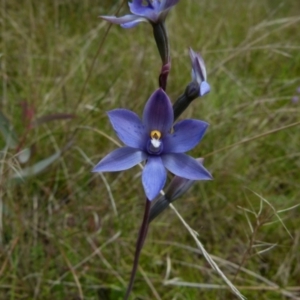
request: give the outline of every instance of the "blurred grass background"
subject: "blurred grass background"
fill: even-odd
[[[137,167],[122,173],[91,174],[91,167],[115,147],[118,142],[104,111],[120,107],[131,109],[140,114],[148,97],[157,87],[160,59],[152,37],[151,27],[145,23],[131,30],[125,30],[116,25],[112,26],[99,52],[99,47],[109,26],[97,16],[115,14],[122,1],[92,0],[1,0],[1,111],[14,127],[19,143],[16,149],[5,149],[5,139],[1,139],[1,212],[0,299],[95,299],[108,300],[122,299],[130,275],[136,239],[143,213],[144,197]],[[223,271],[248,299],[300,299],[300,234],[299,203],[300,191],[299,126],[289,126],[300,121],[300,102],[291,100],[300,84],[300,1],[254,0],[247,1],[227,0],[182,0],[169,14],[167,21],[172,53],[172,66],[167,92],[174,102],[190,80],[190,63],[187,50],[189,45],[204,57],[212,90],[207,96],[196,100],[182,116],[203,119],[211,125],[201,144],[190,153],[196,157],[206,157],[205,165],[215,178],[210,182],[198,182],[184,198],[174,204],[191,227],[199,233],[199,238]],[[237,299],[226,288],[222,280],[208,265],[189,234],[172,211],[168,209],[151,224],[131,299]],[[44,172],[27,178],[20,184],[11,180],[13,174],[50,156],[66,146],[71,139],[74,143]],[[43,120],[46,115],[69,114],[70,118],[48,121],[29,129],[30,113],[33,120]],[[31,159],[22,165],[16,154],[24,148],[31,148]],[[129,12],[124,4],[119,15]]]

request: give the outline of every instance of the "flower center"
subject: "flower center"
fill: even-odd
[[[160,147],[161,143],[160,138],[161,138],[161,134],[158,130],[154,130],[152,131],[151,131],[150,135],[151,139],[151,143],[154,148],[157,149]]]
[[[151,130],[150,137],[153,139],[159,140],[161,137],[161,132],[160,132],[157,130],[153,130],[152,132]]]
[[[161,132],[157,130],[154,130],[150,132],[150,134],[151,140],[150,140],[147,148],[149,153],[159,155],[162,151],[162,141],[160,140],[161,136]]]

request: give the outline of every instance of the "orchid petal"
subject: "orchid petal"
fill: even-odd
[[[130,10],[132,14],[120,17],[112,16],[101,16],[101,18],[112,23],[119,24],[124,28],[131,28],[135,26],[141,22],[149,21],[151,23],[157,23],[164,22],[168,12],[171,8],[173,6],[179,2],[179,0],[152,0],[154,1],[147,0],[147,4],[145,5],[142,0],[134,0],[128,3]]]
[[[194,180],[208,180],[213,179],[211,175],[203,166],[200,162],[193,158],[185,154],[181,153],[176,153],[172,154],[166,154],[161,156],[164,166],[171,172],[176,175],[187,179]]]
[[[144,18],[139,16],[133,15],[126,15],[121,17],[109,16],[101,16],[99,17],[107,21],[115,24],[119,24],[123,27],[127,28],[131,28],[137,25],[138,23],[147,21],[148,20]]]
[[[129,7],[131,5],[137,6],[135,7],[142,6],[143,6],[143,1],[145,0],[132,0],[132,2],[128,2]],[[149,7],[149,4],[148,5]]]
[[[206,77],[206,75],[205,77],[206,72],[203,72],[203,68],[202,68],[198,58],[197,57],[194,61],[193,65],[195,77],[196,77],[197,81],[199,84],[204,81],[205,81]]]
[[[189,151],[197,145],[203,137],[206,130],[209,124],[205,122],[198,120],[194,120],[190,119],[188,120],[184,120],[179,122],[175,124],[174,129],[174,133],[166,136],[163,140],[163,148],[164,153],[181,153]]]
[[[205,81],[203,81],[200,85],[200,94],[199,96],[201,97],[210,92],[210,85]]]
[[[165,198],[168,199],[169,202],[173,202],[174,201],[181,196],[186,193],[189,188],[195,183],[195,180],[192,180],[184,178],[178,176],[174,176],[167,189],[165,193]],[[201,164],[203,164],[203,158],[197,158],[196,160]]]
[[[116,109],[109,112],[108,113],[109,118],[111,123],[119,138],[125,145],[142,150],[145,148],[146,140],[147,136],[145,131],[144,126],[141,121],[137,114],[129,110],[123,109]]]
[[[152,5],[148,4],[147,6],[143,5],[142,5],[141,1],[133,1],[132,3],[130,2],[128,3],[131,13],[135,15],[143,17],[150,20],[154,22],[156,22],[158,18],[158,12],[153,9]]]
[[[197,81],[199,85],[204,81],[206,81],[207,77],[205,65],[204,61],[200,54],[194,52],[190,47],[189,52],[192,64],[192,76],[193,80]]]
[[[141,18],[137,18],[136,20],[122,24],[121,25],[122,28],[129,29],[134,27],[143,22],[147,22],[148,20],[142,17]]]
[[[142,176],[142,180],[146,196],[150,201],[154,199],[164,187],[166,180],[166,171],[164,165],[163,165],[161,157],[157,156],[149,156],[146,164],[143,171]]]
[[[110,153],[106,156],[93,168],[92,172],[110,172],[121,171],[126,170],[136,165],[141,162],[147,158],[147,155],[142,151],[129,147],[123,147],[117,149]]]
[[[152,8],[153,10],[157,12],[157,14],[159,14],[161,10],[161,0],[145,0],[148,2],[148,7]],[[165,0],[162,0],[163,1]]]
[[[164,136],[171,128],[174,120],[173,113],[172,105],[170,100],[166,93],[161,89],[157,89],[151,96],[147,102],[144,109],[143,116],[143,123],[145,126],[147,132],[151,132],[153,130],[159,130]]]

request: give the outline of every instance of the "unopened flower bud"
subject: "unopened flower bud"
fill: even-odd
[[[200,87],[198,83],[199,82],[194,81],[190,83],[189,83],[185,90],[185,95],[189,103],[198,97],[200,92]]]

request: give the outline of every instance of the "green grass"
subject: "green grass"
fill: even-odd
[[[104,112],[119,107],[131,109],[140,114],[147,99],[157,87],[160,59],[152,37],[151,25],[143,24],[129,31],[112,25],[100,51],[99,47],[109,26],[97,17],[102,14],[114,14],[122,1],[58,0],[33,1],[1,0],[1,110],[14,126],[23,148],[30,147],[32,151],[30,161],[23,165],[17,160],[16,149],[4,150],[1,158],[0,195],[3,206],[0,257],[0,299],[10,300],[29,299],[72,299],[119,300],[124,295],[133,260],[135,243],[143,213],[144,198],[138,167],[121,173],[105,173],[103,177],[91,173],[91,167],[116,146],[117,139]],[[299,204],[300,194],[299,125],[288,126],[300,121],[300,102],[293,104],[291,100],[300,84],[300,8],[298,0],[284,1],[265,0],[235,1],[182,0],[168,15],[167,24],[171,42],[172,66],[167,92],[174,102],[190,80],[190,63],[187,50],[188,45],[200,52],[205,60],[212,92],[193,103],[182,116],[203,119],[211,124],[203,141],[190,154],[196,157],[205,157],[205,166],[213,173],[214,181],[196,183],[186,196],[174,204],[189,225],[198,232],[200,240],[225,274],[248,299],[296,299],[300,296],[299,241],[300,233]],[[192,238],[170,208],[152,223],[141,257],[132,299],[236,299],[219,276],[209,267]],[[45,171],[18,185],[9,179],[15,172],[50,156],[67,145],[71,138],[74,144]],[[74,119],[49,121],[26,132],[27,122],[22,117],[22,105],[25,101],[34,110],[36,119],[48,114],[65,113],[76,115]],[[128,12],[125,4],[119,14]],[[6,145],[2,139],[1,150]]]

